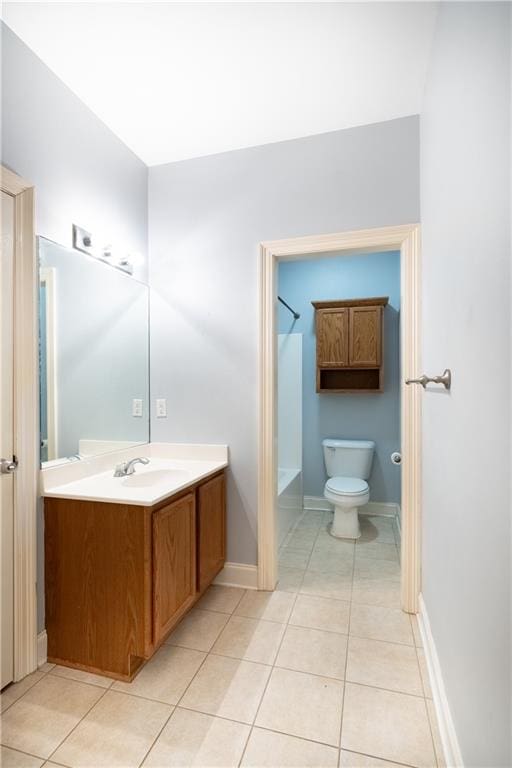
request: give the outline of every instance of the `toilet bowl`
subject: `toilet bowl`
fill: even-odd
[[[324,497],[334,505],[334,516],[330,531],[331,535],[337,538],[345,538],[354,540],[360,537],[360,530],[358,510],[368,503],[370,496],[368,483],[366,481],[370,474],[375,446],[374,441],[323,440],[324,455],[328,478],[324,490]]]

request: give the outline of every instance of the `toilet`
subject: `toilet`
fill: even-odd
[[[375,447],[375,443],[371,441],[335,439],[326,439],[322,441],[326,469],[328,477],[324,490],[324,497],[334,505],[334,518],[330,531],[331,535],[337,538],[356,539],[360,538],[360,528],[358,516],[358,509],[369,502],[369,487],[367,481],[370,475]]]

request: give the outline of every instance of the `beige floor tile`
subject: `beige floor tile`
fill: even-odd
[[[291,625],[301,626],[346,634],[348,633],[350,604],[349,602],[320,597],[305,595],[298,595],[289,621]]]
[[[317,531],[313,529],[303,529],[292,533],[287,543],[287,547],[296,550],[301,550],[307,552],[311,552],[312,549],[317,537]]]
[[[405,645],[359,638],[351,636],[349,639],[346,677],[347,681],[383,688],[423,697],[423,691],[415,647]]]
[[[180,702],[180,706],[210,714],[251,724],[254,718],[270,673],[271,668],[260,664],[218,656],[210,655],[194,679]]]
[[[343,692],[343,683],[336,680],[283,669],[274,668],[256,719],[256,725],[296,736],[337,746],[339,742]]]
[[[311,552],[303,550],[296,550],[289,547],[284,547],[279,553],[278,561],[280,566],[301,569],[305,569],[308,564]]]
[[[352,552],[344,552],[324,551],[321,549],[313,549],[307,568],[307,570],[313,571],[339,573],[349,577],[353,574],[354,558]]]
[[[301,586],[304,576],[305,571],[300,569],[292,569],[279,566],[279,578],[277,587],[280,591],[284,591],[294,593],[298,592]]]
[[[342,749],[367,754],[418,768],[432,768],[436,764],[429,724],[424,699],[404,694],[347,683],[346,684],[341,742]]]
[[[112,690],[147,698],[168,704],[176,704],[179,700],[206,657],[205,653],[185,648],[163,645],[143,668],[131,683],[115,682]]]
[[[20,698],[31,688],[45,676],[46,672],[38,669],[21,680],[20,682],[12,684],[0,694],[0,712],[4,712],[16,701]]]
[[[103,694],[104,689],[51,675],[46,675],[20,699],[12,705],[2,717],[2,741],[5,746],[45,758],[49,756]]]
[[[0,765],[3,768],[40,768],[43,764],[44,760],[39,758],[34,757],[18,751],[2,746],[0,749]]]
[[[354,579],[378,579],[400,581],[401,575],[400,565],[398,561],[382,560],[372,558],[368,558],[357,555],[355,559],[354,574]]]
[[[38,666],[38,670],[41,671],[45,673],[51,671],[56,665],[53,663],[47,662],[45,662]]]
[[[354,579],[352,591],[352,602],[369,605],[378,605],[393,608],[400,609],[401,604],[400,597],[400,582],[386,581],[379,579]]]
[[[254,728],[249,740],[241,765],[246,768],[337,768],[338,749],[280,733]]]
[[[108,691],[52,756],[53,761],[77,768],[137,768],[172,712],[172,707],[161,703],[138,698],[113,691]]]
[[[383,544],[388,543],[395,544],[395,539],[392,520],[384,517],[369,517],[364,515],[360,515],[361,536],[359,540],[360,543],[367,542],[377,542]]]
[[[436,714],[434,704],[432,700],[427,700],[427,709],[434,745],[438,768],[446,768],[446,762],[444,756],[444,752]]]
[[[161,733],[143,764],[144,768],[192,768],[192,766],[214,768],[237,768],[250,732],[250,726],[192,711],[177,708]]]
[[[245,616],[251,618],[255,618],[284,623],[288,621],[291,612],[295,601],[295,597],[292,593],[279,591],[269,592],[252,590],[248,590],[242,599],[235,611],[235,615]]]
[[[351,608],[350,623],[350,634],[356,636],[377,640],[414,645],[413,635],[409,615],[398,608],[391,608],[353,603]]]
[[[414,642],[417,647],[423,647],[423,644],[418,623],[418,619],[416,615],[411,615],[412,631],[413,629]]]
[[[349,540],[339,539],[330,535],[327,525],[320,530],[314,546],[314,552],[319,552],[343,555],[346,557],[353,556],[355,552],[355,542]]]
[[[220,634],[229,619],[229,614],[193,608],[179,623],[174,631],[170,634],[165,643],[171,645],[184,647],[195,650],[202,651],[209,651]]]
[[[217,654],[245,660],[267,664],[273,664],[286,626],[276,622],[272,622],[240,616],[232,616],[213,647],[212,652]]]
[[[341,600],[350,601],[351,597],[351,587],[352,581],[351,577],[335,573],[326,573],[310,571],[306,571],[300,591],[300,593]]]
[[[360,557],[385,560],[399,561],[398,551],[394,543],[363,542],[359,541],[356,545],[356,557]]]
[[[276,666],[283,667],[289,669],[344,680],[347,645],[347,637],[342,634],[315,629],[292,626],[288,626],[276,660]]]
[[[403,768],[401,765],[378,758],[371,757],[367,755],[342,750],[340,754],[340,768]]]
[[[103,676],[86,672],[78,669],[70,668],[58,665],[55,665],[49,674],[81,682],[96,685],[103,688],[110,688],[114,682],[113,679]]]
[[[235,609],[245,593],[245,590],[237,587],[227,587],[219,585],[211,585],[197,604],[197,608],[231,614]]]
[[[423,648],[417,648],[418,659],[419,663],[420,672],[423,685],[424,694],[426,698],[431,699],[433,698],[433,695],[431,687],[425,655]]]

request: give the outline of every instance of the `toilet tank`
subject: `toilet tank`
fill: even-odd
[[[368,480],[371,470],[375,446],[373,441],[335,439],[326,439],[322,441],[325,464],[328,477],[353,477]]]

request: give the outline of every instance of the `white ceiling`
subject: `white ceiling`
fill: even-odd
[[[423,2],[381,3],[68,3],[21,3],[4,3],[3,18],[13,31],[148,165],[157,164],[350,127],[419,113],[437,5]]]

